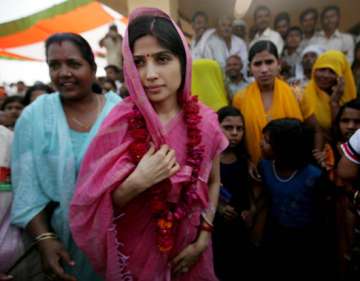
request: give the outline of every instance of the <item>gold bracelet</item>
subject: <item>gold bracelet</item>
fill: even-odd
[[[37,243],[44,240],[51,239],[57,239],[57,237],[55,236],[45,236],[41,238],[37,240],[36,239],[36,243]]]
[[[57,235],[55,233],[51,232],[47,232],[43,233],[35,237],[35,241],[37,242],[43,240],[52,238],[55,239],[57,238]]]

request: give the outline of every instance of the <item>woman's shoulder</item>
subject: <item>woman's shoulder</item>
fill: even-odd
[[[236,93],[233,98],[233,100],[232,102],[235,107],[239,106],[244,99],[248,99],[248,96],[252,94],[254,90],[255,85],[256,87],[256,82],[251,82],[245,87],[237,92]]]
[[[123,124],[122,120],[131,112],[132,112],[134,104],[131,99],[130,97],[127,97],[120,101],[121,100],[114,98],[114,102],[112,105],[111,110],[107,116],[106,116],[105,120],[102,125],[102,128],[107,127],[111,127],[115,125],[115,124],[119,125]]]
[[[59,94],[56,92],[53,93],[39,96],[34,102],[33,101],[30,105],[26,106],[21,114],[20,119],[32,118],[35,114],[40,114],[44,112],[44,108],[49,110],[49,112],[54,112],[53,105],[56,104],[56,103],[59,98]]]
[[[284,93],[294,95],[295,97],[295,92],[294,89],[296,88],[291,85],[286,81],[280,78],[276,78],[277,89],[281,92],[282,96]]]
[[[112,104],[116,104],[121,101],[122,101],[122,98],[118,95],[111,91],[109,92],[104,95],[107,102]]]
[[[217,113],[212,109],[204,104],[200,101],[198,101],[200,110],[199,113],[202,119],[202,123],[206,124],[207,125],[217,125],[219,124],[218,121]]]

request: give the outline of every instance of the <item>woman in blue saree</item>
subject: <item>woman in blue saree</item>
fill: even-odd
[[[36,239],[42,262],[44,272],[48,280],[99,280],[98,276],[93,272],[87,260],[77,247],[72,239],[69,227],[68,209],[73,193],[78,172],[82,158],[90,142],[97,132],[102,122],[120,98],[114,94],[98,95],[92,91],[92,85],[95,80],[96,68],[93,54],[89,45],[81,36],[70,33],[59,33],[49,37],[46,42],[46,57],[49,68],[50,77],[58,92],[39,97],[36,101],[26,108],[16,124],[12,153],[12,180],[14,191],[14,199],[12,209],[12,223],[25,229]],[[50,219],[46,211],[48,204],[55,206]]]

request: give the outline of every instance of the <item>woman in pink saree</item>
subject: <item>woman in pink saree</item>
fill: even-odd
[[[134,11],[129,17],[129,26],[125,33],[123,46],[125,79],[130,95],[110,113],[90,146],[82,163],[76,190],[70,209],[70,223],[73,236],[77,244],[89,258],[94,268],[108,281],[131,280],[147,281],[194,280],[215,281],[211,245],[212,222],[217,203],[220,182],[219,169],[219,154],[227,147],[228,143],[219,126],[216,114],[191,96],[191,57],[186,39],[173,21],[162,11],[152,8],[142,8]]]

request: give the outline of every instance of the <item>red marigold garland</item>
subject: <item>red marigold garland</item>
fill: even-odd
[[[179,201],[176,205],[166,201],[168,192],[164,187],[169,185],[164,185],[160,184],[155,186],[150,189],[151,195],[151,211],[156,219],[157,227],[157,243],[161,252],[168,252],[173,248],[175,235],[175,225],[184,218],[195,201],[199,200],[196,190],[196,183],[198,176],[201,162],[203,158],[204,148],[201,144],[202,139],[201,132],[198,125],[201,120],[199,104],[196,97],[190,97],[184,104],[184,121],[187,127],[187,152],[186,165],[192,167],[192,173],[189,182],[184,183]],[[138,163],[149,148],[150,136],[146,127],[146,122],[138,109],[134,105],[134,111],[129,117],[128,121],[130,134],[134,140],[129,147],[129,152],[134,163]]]

